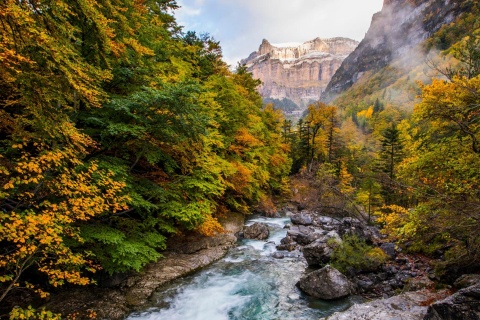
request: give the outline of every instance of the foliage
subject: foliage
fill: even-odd
[[[58,320],[62,319],[62,314],[55,314],[51,312],[44,309],[36,310],[30,306],[25,309],[18,307],[13,308],[9,315],[10,320],[22,319],[31,320]]]
[[[0,166],[0,301],[17,288],[32,290],[45,297],[49,287],[68,283],[84,285],[95,282],[95,272],[100,269],[110,273],[140,270],[146,263],[160,259],[168,235],[189,231],[212,235],[223,231],[217,219],[232,210],[248,213],[259,202],[271,206],[271,197],[285,191],[291,164],[288,141],[282,139],[283,115],[271,106],[264,106],[256,90],[259,83],[242,67],[231,73],[223,61],[220,45],[211,36],[192,32],[182,33],[171,13],[177,6],[174,0],[118,1],[61,1],[4,1],[0,5]],[[26,317],[34,317],[34,311],[15,309]]]
[[[331,265],[340,271],[346,274],[349,270],[360,271],[373,271],[386,262],[387,256],[380,248],[367,245],[363,239],[361,239],[354,235],[344,235],[342,238],[342,242],[335,245],[331,259]]]

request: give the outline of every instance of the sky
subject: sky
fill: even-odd
[[[210,34],[215,40],[219,41],[223,51],[224,60],[234,67],[240,59],[247,58],[250,53],[256,51],[264,38],[273,44],[278,43],[301,43],[316,38],[347,37],[358,41],[362,40],[370,25],[372,15],[382,9],[383,0],[176,0],[181,7],[175,14],[178,24],[184,27],[184,31],[193,31]]]

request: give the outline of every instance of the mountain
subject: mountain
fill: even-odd
[[[469,12],[473,5],[473,1],[433,0],[385,0],[381,11],[373,16],[370,28],[358,46],[344,61],[335,73],[322,96],[322,101],[331,102],[341,94],[345,100],[345,94],[351,98],[367,96],[379,90],[384,90],[377,98],[389,100],[389,96],[386,88],[394,84],[404,76],[413,83],[412,70],[414,76],[420,77],[421,71],[414,69],[424,64],[432,46],[425,45],[432,36],[443,27],[447,26],[457,18],[462,12]],[[405,103],[405,96],[397,102]],[[407,87],[404,82],[402,89]]]
[[[357,46],[359,42],[345,38],[337,38],[325,39],[318,38],[299,44],[272,44],[264,38],[258,50],[252,53],[248,58],[241,61],[253,75],[253,77],[262,81],[259,91],[264,99],[288,99],[292,101],[303,109],[309,102],[318,100],[331,78],[342,62]]]

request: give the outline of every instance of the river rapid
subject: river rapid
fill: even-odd
[[[300,320],[318,319],[347,308],[358,299],[354,297],[333,301],[324,301],[311,298],[303,294],[295,285],[302,275],[307,265],[302,256],[301,252],[278,252],[284,255],[283,259],[275,258],[271,255],[277,251],[275,247],[286,234],[287,230],[283,227],[290,222],[290,218],[267,218],[259,217],[248,220],[247,225],[257,222],[267,223],[270,231],[270,236],[266,241],[244,239],[238,242],[237,246],[231,249],[225,257],[199,272],[184,278],[177,280],[162,288],[152,296],[150,307],[143,311],[130,314],[127,319],[132,320],[269,320],[278,319],[287,320],[291,319]]]

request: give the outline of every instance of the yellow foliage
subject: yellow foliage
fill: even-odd
[[[207,215],[205,220],[200,226],[196,228],[197,231],[206,236],[213,236],[219,233],[223,233],[224,229],[218,221],[217,219],[209,215],[208,217]]]
[[[408,213],[409,213],[407,209],[397,205],[387,205],[389,206],[384,206],[376,213],[378,216],[377,222],[383,225],[382,232],[388,235],[392,239],[396,239],[404,234],[402,229],[407,222],[408,217]]]

